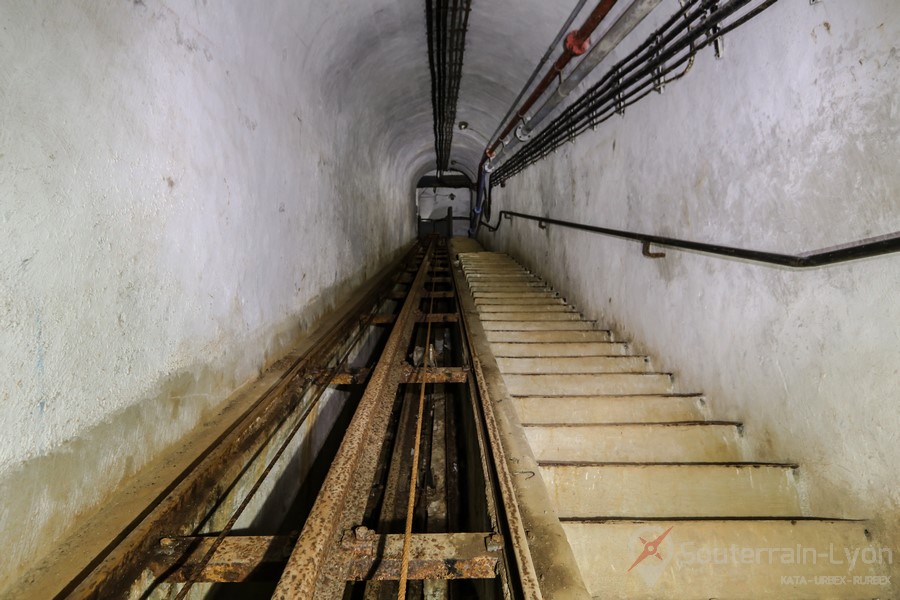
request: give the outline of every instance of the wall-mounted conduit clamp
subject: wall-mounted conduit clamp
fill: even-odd
[[[654,49],[652,60],[658,64],[653,73],[653,90],[660,94],[664,91],[666,82],[665,77],[666,70],[665,65],[665,61],[662,56],[662,52],[664,45],[662,33],[657,32],[654,37],[653,45]]]
[[[724,40],[720,33],[721,27],[716,23],[709,28],[708,35],[713,41],[714,54],[716,59],[721,59],[724,54]],[[719,10],[719,2],[713,2],[709,8],[707,14],[707,19],[717,11]]]
[[[516,128],[515,133],[516,138],[521,142],[525,142],[531,139],[532,135],[530,130],[528,127],[528,121],[523,118],[523,122]]]

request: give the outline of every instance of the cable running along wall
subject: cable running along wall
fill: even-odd
[[[633,52],[615,65],[598,81],[520,149],[495,170],[491,180],[492,185],[500,184],[546,156],[562,145],[617,114],[622,114],[626,108],[654,91],[661,92],[665,85],[683,76],[690,68],[697,53],[723,35],[740,26],[774,4],[778,0],[734,0],[722,2],[717,0],[688,0],[667,22],[650,36]]]
[[[438,171],[447,171],[449,167],[450,154],[465,47],[465,40],[471,4],[471,0],[426,0],[427,35],[435,143]]]

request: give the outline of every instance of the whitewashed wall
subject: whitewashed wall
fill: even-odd
[[[428,68],[416,53],[425,40],[418,13],[405,17],[416,25],[404,40],[394,41],[393,29],[409,26],[397,2],[274,2],[110,1],[18,2],[0,1],[0,393],[0,538],[7,549],[0,564],[0,587],[106,493],[168,445],[176,442],[235,388],[280,354],[324,311],[388,261],[414,236],[414,208],[409,200],[410,158],[419,148],[395,147],[384,112],[424,82],[427,103]],[[390,66],[361,78],[363,62]],[[402,114],[390,126],[409,131]],[[430,113],[424,113],[421,123],[430,132]],[[409,50],[409,63],[392,61]]]
[[[702,53],[688,76],[636,105],[495,190],[494,215],[504,208],[598,225],[754,249],[798,253],[900,231],[900,4],[893,0],[825,1],[812,5],[805,0],[784,0],[726,39],[725,57],[716,61],[710,48]],[[504,222],[499,235],[481,234],[488,247],[507,251],[549,278],[582,309],[645,346],[661,366],[675,370],[682,389],[707,391],[716,414],[745,420],[749,439],[758,441],[762,458],[800,460],[810,488],[812,509],[818,514],[872,517],[890,526],[880,532],[896,541],[900,499],[896,474],[900,455],[900,255],[801,272],[669,250],[664,260],[644,259],[639,244],[558,228],[538,229],[536,222]],[[632,47],[678,6],[675,0],[666,0],[625,45]]]

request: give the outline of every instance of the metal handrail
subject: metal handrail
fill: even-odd
[[[555,225],[615,237],[643,242],[645,256],[658,257],[661,255],[649,252],[649,244],[653,245],[701,252],[709,254],[798,269],[812,268],[893,253],[900,252],[900,232],[849,244],[841,247],[804,254],[792,255],[738,248],[602,227],[511,211],[503,210],[500,214],[497,224],[493,226],[482,220],[482,225],[492,232],[497,232],[504,219],[510,220],[514,217],[538,222],[540,226]]]

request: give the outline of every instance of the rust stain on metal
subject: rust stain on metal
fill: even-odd
[[[412,534],[410,545],[409,579],[421,580],[450,579],[485,579],[495,577],[501,555],[500,549],[490,550],[486,542],[494,533],[451,533],[447,534]],[[396,580],[400,577],[403,537],[402,533],[370,537],[363,541],[354,540],[349,549],[343,548],[348,555],[350,565],[348,576],[350,580]]]
[[[371,435],[383,437],[383,429],[387,426],[393,402],[402,377],[400,365],[413,329],[414,318],[423,289],[434,247],[429,246],[382,353],[343,440],[273,597],[280,600],[324,597],[317,586],[320,578],[335,582],[341,579],[342,564],[328,563],[329,551],[335,548],[346,505],[359,504],[350,500],[364,495],[357,488],[371,486],[371,473],[359,474],[361,463],[368,472],[371,457],[364,459],[360,456],[373,445],[368,443]]]
[[[371,323],[374,325],[382,325],[393,324],[396,320],[396,315],[390,314],[381,314],[373,316]]]
[[[409,374],[406,383],[412,384],[417,383],[464,383],[467,381],[469,372],[467,367],[439,367],[441,368],[418,369],[412,370]]]
[[[73,598],[98,598],[123,597],[154,555],[160,537],[187,535],[227,492],[231,482],[238,477],[249,460],[283,422],[286,417],[298,409],[302,396],[297,390],[297,382],[303,372],[318,365],[350,337],[351,332],[361,324],[360,315],[370,314],[373,307],[389,293],[390,286],[394,284],[393,271],[412,259],[419,250],[415,247],[362,291],[356,301],[324,319],[322,324],[303,344],[302,351],[292,353],[277,363],[256,383],[237,393],[240,398],[246,397],[249,407],[222,435],[217,442],[195,459],[193,468],[172,484],[171,492],[152,507],[146,517],[137,521],[123,533],[118,543],[109,545],[102,555],[95,558],[95,565],[64,586],[57,595]]]
[[[290,554],[296,538],[288,536],[230,536],[225,538],[205,565],[199,563],[214,542],[215,537],[186,537],[162,539],[155,559],[149,564],[149,568],[156,577],[165,577],[166,583],[197,582],[240,582],[256,580],[273,580],[277,578]]]

